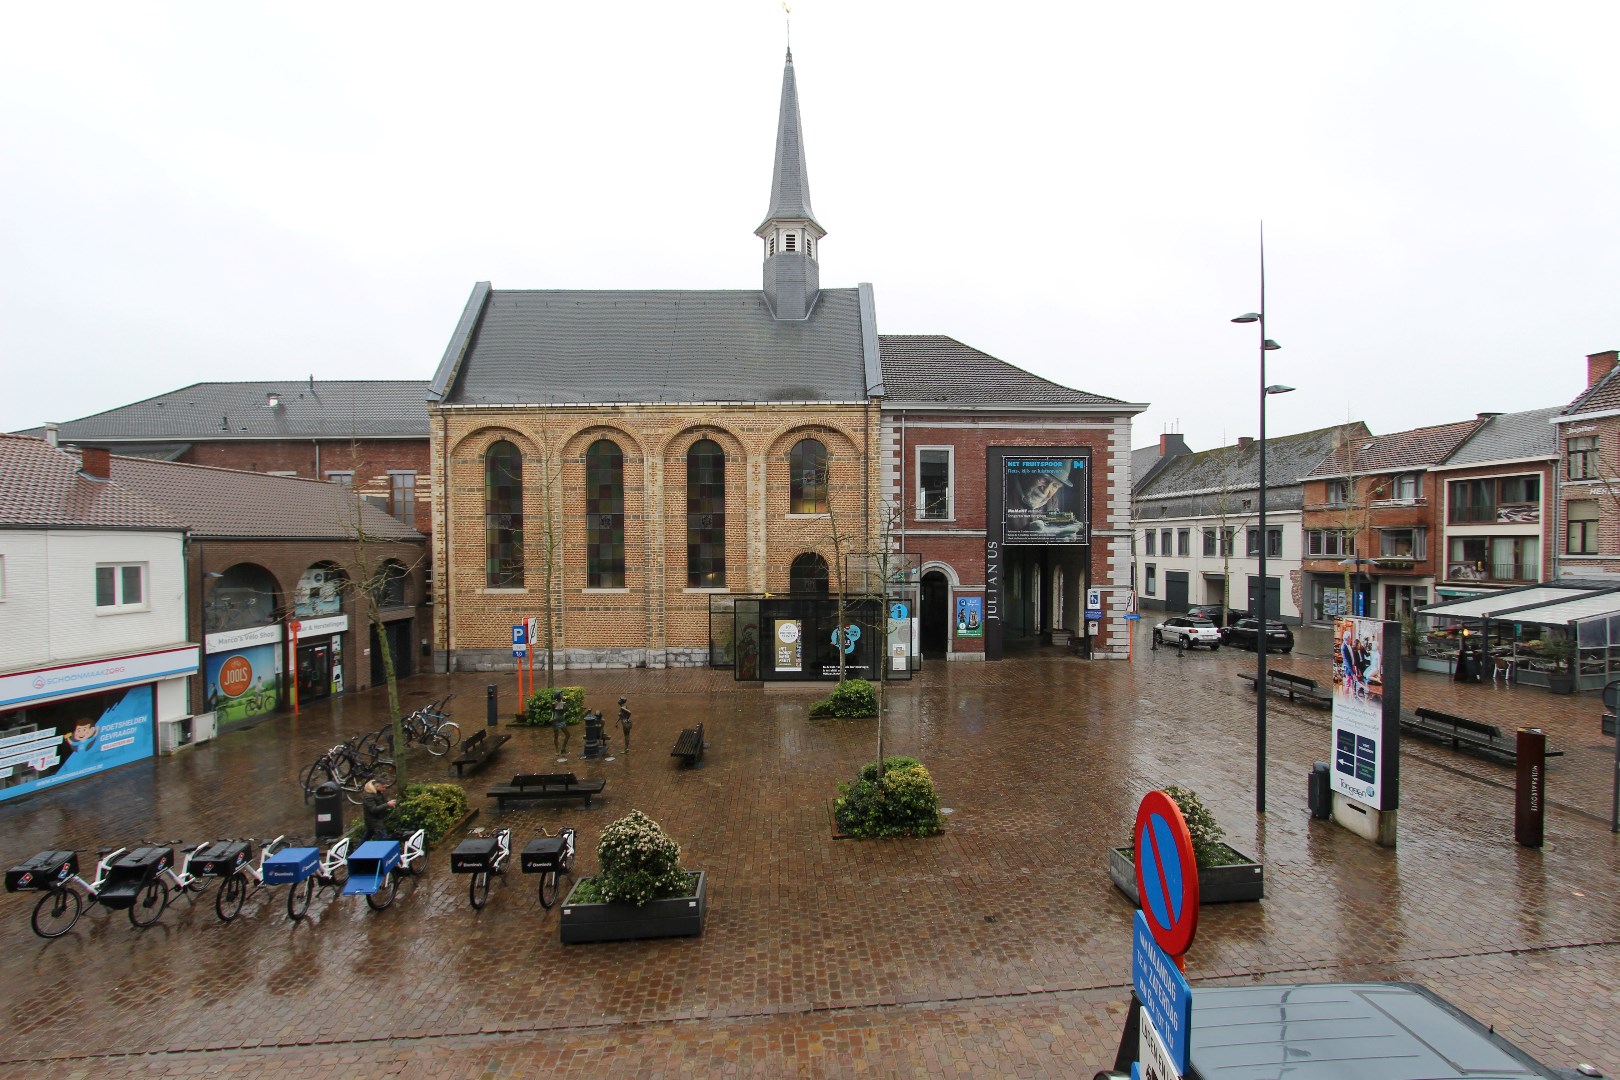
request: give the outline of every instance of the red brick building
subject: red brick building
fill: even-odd
[[[1556,576],[1562,578],[1589,578],[1620,575],[1620,373],[1616,366],[1620,351],[1608,350],[1587,356],[1588,389],[1561,411],[1555,421],[1558,434],[1557,451],[1561,463],[1557,495]]]

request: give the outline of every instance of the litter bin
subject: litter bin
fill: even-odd
[[[1316,761],[1308,781],[1308,803],[1312,817],[1319,819],[1327,819],[1331,817],[1332,795],[1330,766],[1327,762]]]
[[[315,839],[339,839],[345,834],[343,822],[343,793],[336,783],[329,781],[318,786],[314,794],[315,814]]]

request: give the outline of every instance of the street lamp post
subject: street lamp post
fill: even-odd
[[[1260,275],[1260,311],[1243,314],[1231,320],[1235,323],[1259,323],[1260,335],[1259,368],[1259,496],[1258,524],[1259,536],[1258,571],[1258,601],[1256,651],[1256,810],[1262,815],[1265,811],[1265,784],[1267,688],[1267,626],[1268,614],[1266,598],[1267,543],[1266,516],[1267,491],[1266,472],[1266,400],[1269,395],[1292,391],[1292,387],[1266,384],[1266,353],[1281,348],[1278,344],[1266,337],[1265,282],[1262,231]]]

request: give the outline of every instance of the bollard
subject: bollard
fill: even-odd
[[[496,684],[487,684],[487,700],[486,727],[493,728],[498,726],[498,693]]]
[[[1522,846],[1539,848],[1543,845],[1545,812],[1545,761],[1546,735],[1540,728],[1520,728],[1517,733],[1517,754],[1515,800],[1515,840]]]

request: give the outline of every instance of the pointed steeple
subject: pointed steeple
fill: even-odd
[[[796,83],[792,55],[788,49],[784,70],[770,203],[765,220],[755,231],[765,244],[764,291],[777,320],[802,320],[809,316],[819,292],[819,268],[816,258],[818,244],[826,233],[815,219],[811,206]]]

